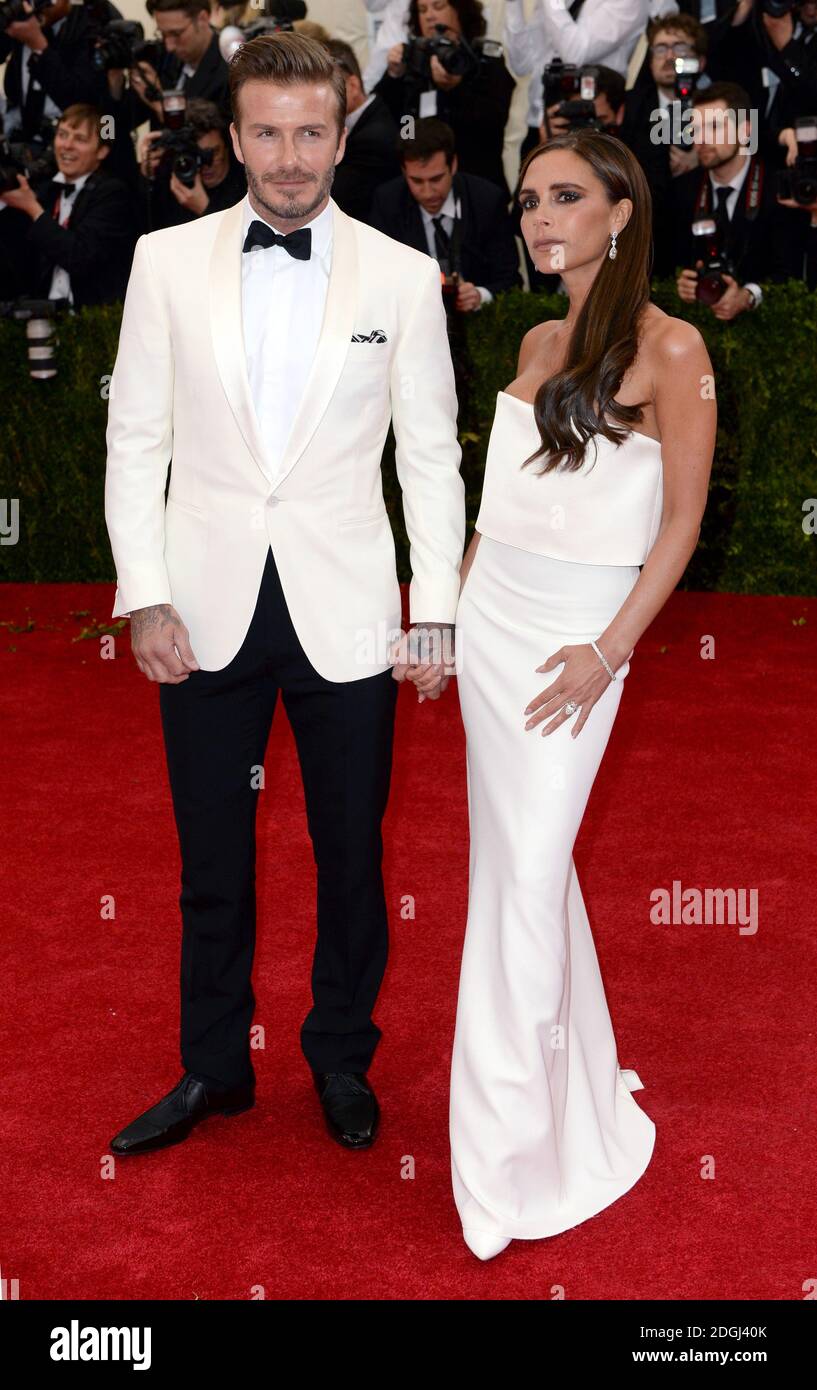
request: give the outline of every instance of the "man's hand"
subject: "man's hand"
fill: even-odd
[[[29,184],[27,177],[17,173],[18,188],[6,191],[2,194],[2,201],[9,206],[25,212],[34,220],[45,211]]]
[[[130,85],[145,105],[149,107],[160,120],[164,121],[164,111],[161,99],[157,100],[150,100],[146,95],[146,88],[150,83],[161,90],[161,83],[155,69],[148,62],[142,62],[129,70]]]
[[[191,671],[199,670],[199,666],[190,646],[188,630],[172,604],[164,603],[132,610],[131,616],[131,645],[137,664],[150,681],[176,684],[187,679]]]
[[[399,681],[409,678],[416,687],[420,704],[425,698],[436,699],[447,689],[450,676],[456,671],[453,662],[453,624],[422,623],[413,625],[408,634],[403,634],[395,649],[396,661],[392,672],[393,678]],[[451,657],[450,664],[446,659],[447,655]]]
[[[30,18],[16,21],[6,27],[6,32],[9,37],[15,39],[24,44],[33,52],[42,52],[48,45],[47,40],[40,22],[39,17],[35,16],[32,5],[24,0],[24,8]]]
[[[728,321],[733,319],[750,307],[751,298],[748,292],[731,276],[721,271],[721,277],[728,287],[718,300],[710,306],[714,316],[723,321]]]
[[[669,159],[671,175],[675,177],[690,171],[698,166],[698,155],[696,150],[686,150],[674,145],[669,145]]]
[[[696,290],[698,278],[698,271],[703,268],[703,261],[698,260],[695,269],[683,269],[677,279],[676,284],[677,291],[681,300],[687,303],[694,303],[696,299]]]
[[[191,188],[182,183],[175,173],[171,173],[170,184],[170,189],[179,205],[186,210],[200,216],[205,213],[210,201],[201,179],[200,175],[197,171],[194,184]]]
[[[152,179],[155,175],[163,153],[162,149],[156,147],[155,142],[161,135],[162,131],[148,131],[142,136],[139,147],[139,165],[141,173],[145,178]]]
[[[540,138],[543,142],[560,135],[568,133],[570,129],[570,122],[568,117],[556,114],[562,104],[561,100],[546,108],[547,119],[540,127]]]
[[[481,308],[482,298],[476,285],[470,282],[460,281],[458,285],[456,303],[457,310],[467,312]]]

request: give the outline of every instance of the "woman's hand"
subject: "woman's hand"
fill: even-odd
[[[524,713],[531,716],[524,727],[530,729],[546,720],[551,720],[541,732],[544,737],[572,717],[561,708],[571,698],[579,708],[575,725],[570,736],[575,737],[584,725],[593,706],[612,680],[591,645],[587,644],[563,646],[535,670],[545,672],[564,662],[563,669],[552,683],[530,702]]]
[[[401,42],[394,45],[388,50],[387,59],[387,69],[388,75],[394,78],[398,78],[404,75],[406,69],[403,59],[404,44]]]
[[[430,72],[433,83],[437,86],[447,90],[453,89],[462,82],[462,76],[449,73],[443,66],[436,55],[432,55],[430,62]]]

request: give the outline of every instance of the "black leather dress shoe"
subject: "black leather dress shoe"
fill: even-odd
[[[124,1128],[111,1142],[110,1149],[115,1155],[139,1154],[179,1143],[187,1138],[194,1126],[212,1114],[235,1115],[252,1107],[255,1102],[255,1086],[251,1083],[229,1090],[216,1091],[190,1073],[185,1073],[175,1087],[166,1096]]]
[[[368,1147],[373,1143],[377,1130],[380,1114],[379,1105],[364,1073],[322,1073],[313,1070],[312,1074],[330,1134],[345,1147],[359,1149]]]

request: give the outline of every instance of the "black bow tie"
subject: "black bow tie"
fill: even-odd
[[[311,229],[307,227],[299,229],[287,235],[278,233],[266,223],[256,219],[250,225],[242,250],[246,253],[256,246],[266,248],[275,245],[282,246],[293,258],[306,261],[311,258]]]
[[[75,190],[77,184],[54,180],[55,186],[61,193],[67,194],[65,196],[70,196]]]

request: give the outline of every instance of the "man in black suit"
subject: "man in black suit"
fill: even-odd
[[[148,133],[142,158],[140,192],[150,204],[150,230],[178,225],[212,213],[222,211],[238,202],[246,195],[247,187],[244,166],[235,158],[226,120],[215,103],[195,98],[188,102],[185,113],[185,125],[189,127],[199,151],[208,161],[197,170],[192,185],[182,182],[173,169],[173,161],[169,151],[155,150],[155,140],[162,132]]]
[[[349,44],[339,39],[330,39],[325,45],[336,65],[344,73],[347,99],[346,128],[346,146],[342,161],[336,168],[332,196],[344,212],[357,219],[371,224],[372,203],[376,188],[399,175],[400,167],[396,152],[399,129],[385,102],[376,94],[366,95],[356,54]]]
[[[456,309],[461,312],[478,310],[498,293],[520,285],[518,252],[506,201],[500,189],[491,181],[458,171],[453,130],[436,117],[417,119],[414,138],[398,141],[403,176],[381,186],[375,194],[372,211],[372,225],[395,239],[437,258],[444,274],[458,273]]]
[[[130,72],[130,88],[121,95],[122,110],[131,130],[149,117],[151,129],[160,129],[164,122],[162,102],[147,90],[151,85],[160,90],[178,89],[189,98],[197,97],[214,102],[229,121],[232,117],[227,77],[228,67],[219,50],[218,32],[210,25],[210,0],[147,0],[147,12],[155,18],[164,48],[157,69],[143,61]],[[119,97],[120,93],[112,87],[112,96]]]
[[[53,121],[71,104],[97,102],[101,94],[102,82],[92,63],[91,30],[86,9],[67,0],[60,0],[46,14],[35,14],[28,4],[26,17],[8,25],[0,35],[0,64],[6,62],[4,88],[6,100],[5,134],[30,140],[39,134],[44,120]],[[115,6],[108,4],[106,10],[110,19],[122,18]]]
[[[652,195],[654,256],[652,275],[661,278],[671,275],[674,269],[674,227],[672,213],[672,184],[675,179],[697,167],[697,155],[681,124],[681,104],[676,92],[675,58],[696,58],[700,64],[702,77],[697,86],[709,85],[710,79],[704,73],[707,63],[707,32],[691,15],[680,14],[650,21],[647,28],[648,51],[641,78],[625,96],[625,113],[619,134],[637,158],[648,179]]]
[[[121,181],[105,174],[103,167],[109,149],[100,132],[101,115],[97,108],[77,103],[66,108],[58,124],[53,144],[59,173],[32,186],[24,176],[18,175],[18,189],[3,193],[2,200],[10,211],[0,213],[0,235],[8,245],[19,247],[21,262],[20,284],[16,293],[35,297],[68,298],[76,308],[124,299],[136,236],[132,191]],[[31,219],[22,237],[18,229],[23,218]]]
[[[759,306],[762,299],[761,279],[781,283],[801,273],[794,259],[794,248],[803,237],[794,235],[792,219],[799,213],[781,207],[776,197],[774,172],[759,153],[751,153],[752,113],[748,93],[737,84],[721,82],[695,94],[692,102],[696,118],[693,135],[700,167],[676,179],[673,186],[674,219],[676,228],[675,264],[684,268],[676,281],[680,297],[687,302],[694,301],[698,273],[705,264],[708,241],[692,234],[693,223],[711,219],[716,223],[718,248],[733,262],[734,274],[721,274],[728,288],[710,308],[713,315],[724,322]],[[801,222],[810,215],[804,210]]]

